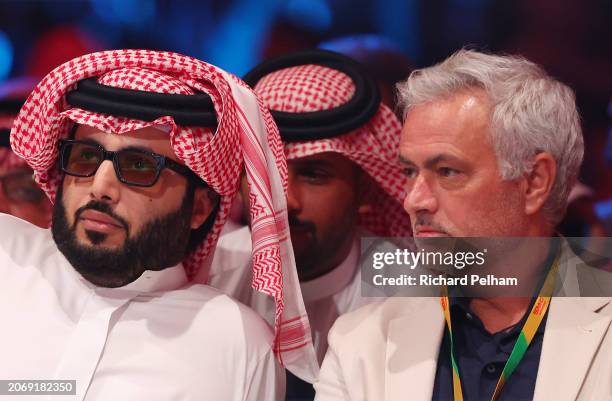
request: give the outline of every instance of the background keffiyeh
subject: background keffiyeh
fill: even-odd
[[[359,219],[360,225],[374,235],[388,237],[411,237],[411,227],[409,218],[402,205],[407,185],[406,177],[402,173],[398,157],[401,123],[389,108],[381,103],[377,112],[365,125],[343,135],[312,141],[285,142],[284,147],[287,160],[296,159],[324,152],[336,152],[345,156],[360,166],[375,182],[367,196],[365,203],[375,206],[360,214]],[[270,110],[296,113],[311,112],[331,109],[347,103],[355,92],[355,86],[351,78],[343,72],[321,65],[307,64],[278,70],[263,76],[255,86],[255,92]]]

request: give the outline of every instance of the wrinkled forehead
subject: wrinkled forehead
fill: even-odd
[[[461,92],[452,95],[413,106],[407,111],[402,130],[402,142],[408,141],[432,143],[442,143],[446,142],[470,145],[478,142],[489,141],[491,122],[491,109],[488,99],[478,93],[470,92]]]
[[[266,75],[259,80],[255,87],[255,91],[267,107],[273,110],[298,113],[303,112],[309,112],[326,110],[340,106],[348,102],[355,93],[355,85],[348,75],[335,69],[319,65],[308,64],[281,69]]]
[[[486,99],[472,93],[465,92],[451,97],[412,106],[406,115],[400,141],[400,154],[404,160],[415,162],[443,157],[451,157],[478,162],[496,158],[491,140],[490,107]]]

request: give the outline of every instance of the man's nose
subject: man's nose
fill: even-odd
[[[299,185],[295,179],[294,179],[290,173],[288,181],[287,208],[288,212],[292,212],[295,213],[299,212],[302,208],[302,204]]]
[[[105,160],[101,164],[94,175],[90,193],[91,197],[96,200],[113,204],[118,202],[120,194],[120,185],[124,185],[119,180],[114,169],[113,163],[109,160]]]
[[[408,190],[403,204],[404,208],[409,214],[413,216],[420,212],[424,212],[435,213],[438,206],[438,201],[436,195],[423,175],[419,175],[415,180],[412,186]]]

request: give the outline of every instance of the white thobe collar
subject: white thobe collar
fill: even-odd
[[[128,290],[143,292],[155,292],[176,290],[184,286],[188,281],[185,270],[182,264],[181,264],[158,271],[146,270],[139,278],[132,282],[121,288]]]
[[[359,256],[359,240],[355,238],[348,255],[341,264],[327,273],[319,277],[312,280],[299,283],[305,303],[308,303],[332,296],[343,290],[353,279],[358,262]]]
[[[177,265],[157,271],[149,270],[145,270],[140,277],[124,286],[112,288],[106,287],[100,287],[93,284],[87,280],[74,269],[70,269],[70,274],[87,287],[97,292],[102,292],[106,295],[125,293],[139,293],[162,292],[174,290],[178,289],[184,286],[188,283],[188,279],[182,263],[177,264]]]
[[[77,297],[80,302],[74,303],[81,305],[78,322],[73,332],[70,342],[71,346],[63,353],[55,372],[55,378],[71,378],[77,381],[77,394],[76,401],[83,401],[104,351],[115,312],[141,294],[146,293],[170,291],[182,287],[188,280],[182,264],[178,265],[158,271],[147,270],[136,280],[122,287],[110,288],[96,286],[86,280],[68,264],[66,267],[69,275],[78,280],[81,286],[86,286],[90,292],[88,298]]]

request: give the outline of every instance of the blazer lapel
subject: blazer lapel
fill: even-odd
[[[415,307],[412,312],[390,322],[386,348],[385,401],[430,401],[432,395],[439,350],[444,328],[444,319],[438,298],[424,298],[415,303]]]
[[[551,302],[545,330],[543,345],[534,394],[534,401],[543,401],[547,400],[566,401],[575,400],[577,396],[597,349],[610,325],[611,318],[595,312],[612,300],[609,298],[553,298]]]

